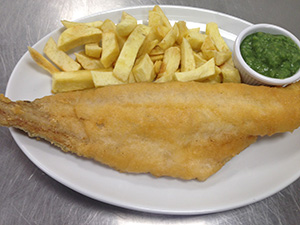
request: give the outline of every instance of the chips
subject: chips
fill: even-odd
[[[78,90],[109,85],[117,85],[136,82],[167,82],[176,81],[187,82],[191,81],[215,83],[230,82],[241,82],[239,71],[234,66],[232,61],[231,52],[225,41],[220,34],[217,23],[207,23],[205,32],[197,28],[188,28],[185,20],[171,23],[158,5],[148,12],[148,24],[139,24],[136,18],[123,11],[118,24],[109,19],[102,21],[94,21],[83,23],[74,22],[63,20],[61,21],[66,29],[61,34],[56,43],[53,38],[49,39],[44,49],[45,57],[32,48],[28,48],[31,55],[38,65],[50,73],[53,77],[52,89],[54,93]]]

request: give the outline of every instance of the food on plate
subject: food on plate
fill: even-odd
[[[175,72],[175,78],[177,81],[181,81],[185,82],[190,81],[202,81],[215,75],[216,70],[215,68],[214,59],[211,59],[204,64],[196,69],[184,72]]]
[[[137,19],[125,12],[122,12],[122,15],[120,23],[117,24],[116,29],[117,33],[121,36],[125,36],[126,37],[134,30],[137,25]]]
[[[47,42],[43,50],[47,57],[58,67],[64,71],[76,71],[80,69],[81,69],[81,65],[74,60],[68,55],[65,52],[58,49],[57,45],[52,37],[50,37]]]
[[[92,80],[96,88],[97,87],[103,87],[109,85],[114,85],[123,84],[125,83],[121,81],[114,76],[112,70],[111,71],[107,70],[101,70],[97,71],[91,71],[92,76]]]
[[[181,54],[180,56],[180,51],[179,47],[169,47],[165,52],[163,56],[163,59],[161,64],[159,74],[158,72],[157,78],[155,82],[163,82],[172,81],[174,77],[175,72],[178,70],[180,64],[180,60]]]
[[[37,51],[33,48],[32,47],[28,47],[28,50],[31,56],[36,63],[42,68],[47,71],[51,74],[55,73],[61,71],[50,62],[42,55]]]
[[[67,152],[75,153],[80,156],[90,158],[121,172],[136,173],[150,173],[155,176],[166,176],[184,179],[196,179],[203,181],[218,171],[224,164],[251,144],[255,142],[258,136],[272,135],[281,132],[294,131],[300,124],[300,83],[284,88],[277,88],[230,83],[218,84],[193,82],[143,83],[129,84],[108,86],[100,88],[57,94],[37,99],[32,102],[24,101],[13,102],[1,94],[0,99],[0,125],[19,128],[27,132],[31,137],[40,137],[47,140]]]
[[[76,57],[76,59],[81,65],[85,70],[92,70],[103,69],[104,67],[104,66],[101,62],[101,61],[92,57],[87,56],[84,52],[80,52],[78,53],[74,53],[74,54]]]
[[[111,67],[112,65],[117,59],[119,55],[120,50],[118,41],[115,32],[109,31],[111,32],[103,32],[102,42],[102,46],[103,48],[101,58],[100,60],[102,64],[103,64],[105,68]]]
[[[102,36],[102,32],[99,28],[92,27],[85,25],[76,25],[78,26],[73,26],[69,28],[62,32],[58,39],[57,45],[58,49],[62,50],[63,51],[67,51],[76,47],[86,44],[91,43],[100,42]]]
[[[112,73],[115,79],[110,77],[111,71],[106,71],[104,79],[97,79],[96,87],[105,83],[112,85],[136,82],[155,82],[157,83],[175,81],[189,81],[194,77],[194,81],[203,82],[221,83],[230,82],[241,82],[239,71],[233,66],[223,66],[232,60],[231,52],[225,41],[221,36],[217,24],[212,22],[206,24],[206,30],[201,31],[199,27],[193,28],[188,28],[186,21],[177,21],[171,23],[162,9],[158,6],[154,6],[148,13],[148,23],[139,24],[137,19],[126,12],[122,12],[120,19],[117,23],[109,19],[102,21],[94,21],[82,23],[63,20],[62,22],[66,29],[60,34],[56,47],[54,39],[49,39],[53,50],[51,55],[46,54],[51,62],[63,68],[64,61],[58,60],[54,60],[62,57],[59,55],[69,56],[69,60],[81,65],[81,70],[95,70],[106,68],[112,68]],[[212,70],[205,72],[204,70],[208,67],[199,68],[212,59],[214,59],[215,72],[215,76],[208,75],[200,78],[196,75],[191,75],[192,71],[201,71],[205,74],[209,74]],[[35,55],[34,60],[41,66],[39,62],[47,59],[40,55]],[[180,74],[180,79],[175,76],[175,72]],[[53,71],[46,68],[49,73],[53,74]],[[66,90],[69,88],[62,88],[58,90]],[[97,70],[96,74],[100,74]],[[117,78],[120,82],[116,81]]]
[[[146,54],[141,57],[140,57],[138,62],[137,62],[132,70],[132,72],[136,81],[139,82],[152,82],[155,78],[156,75],[155,74],[154,65],[151,59],[148,54]]]
[[[79,71],[61,72],[57,72],[52,74],[52,92],[55,93],[72,91],[93,88],[95,87],[92,76],[91,71],[87,70],[77,70]]]
[[[139,24],[132,32],[125,42],[123,47],[120,52],[120,54],[116,62],[113,70],[113,74],[120,80],[124,82],[128,80],[129,75],[131,72],[135,62],[137,54],[145,38],[149,33],[150,32],[150,28],[149,27],[145,25]]]
[[[99,43],[90,43],[85,45],[85,54],[90,57],[96,58],[100,58],[101,52],[102,54],[102,49],[99,45]]]
[[[74,27],[72,26],[84,25],[92,27],[95,27],[100,29],[103,23],[103,21],[95,21],[83,23],[79,22],[75,22],[66,20],[62,20],[61,23],[67,28]]]
[[[300,66],[300,49],[296,43],[290,38],[286,36],[282,35],[277,35],[261,32],[257,32],[247,36],[242,42],[240,48],[242,56],[245,61],[252,69],[261,74],[265,76],[273,78],[284,79],[292,76],[299,70]]]
[[[182,38],[182,41],[180,46],[181,54],[181,72],[184,72],[194,70],[196,66],[195,59],[192,48],[190,44],[187,40],[188,39]]]

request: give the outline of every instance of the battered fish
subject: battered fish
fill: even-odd
[[[18,128],[28,132],[30,136],[43,138],[64,150],[84,157],[91,158],[122,172],[137,173],[150,173],[155,176],[167,176],[184,179],[196,179],[203,181],[216,172],[229,160],[255,141],[258,136],[270,135],[280,132],[294,131],[300,124],[300,92],[299,85],[293,85],[289,88],[273,88],[261,86],[251,86],[243,84],[209,84],[193,82],[185,83],[173,82],[160,84],[148,83],[141,83],[106,87],[97,89],[58,94],[37,99],[32,102],[24,101],[13,102],[1,95],[0,100],[0,125]]]

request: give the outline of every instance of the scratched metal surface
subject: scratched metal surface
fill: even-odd
[[[12,138],[7,128],[0,127],[0,224],[132,224],[262,224],[300,224],[300,178],[280,192],[262,201],[234,210],[214,214],[194,216],[184,216],[156,215],[128,210],[105,204],[91,199],[75,192],[57,182],[45,174],[32,163],[22,152]],[[66,19],[73,20],[96,12],[131,6],[147,4],[165,4],[184,5],[209,9],[229,14],[246,20],[253,23],[266,22],[283,26],[294,33],[300,39],[300,32],[299,26],[300,18],[300,1],[292,0],[268,0],[264,1],[258,0],[216,0],[212,1],[208,0],[197,1],[181,0],[164,1],[112,0],[93,1],[77,0],[53,0],[49,1],[39,0],[32,1],[24,0],[13,1],[9,0],[0,0],[0,93],[4,93],[9,78],[14,67],[20,58],[26,51],[28,46],[32,45],[51,31],[61,26],[60,19]]]

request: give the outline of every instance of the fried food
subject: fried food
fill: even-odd
[[[293,85],[287,88],[274,88],[262,86],[251,86],[243,84],[213,84],[194,82],[172,82],[159,84],[151,83],[139,83],[119,85],[81,91],[62,93],[37,99],[33,102],[23,101],[13,102],[1,95],[0,100],[0,125],[19,128],[27,132],[33,137],[41,137],[58,146],[65,151],[96,160],[121,172],[138,173],[150,173],[156,176],[167,176],[185,179],[196,179],[203,181],[216,172],[228,161],[256,140],[257,136],[273,135],[274,133],[292,131],[300,125],[300,90],[299,85]]]

